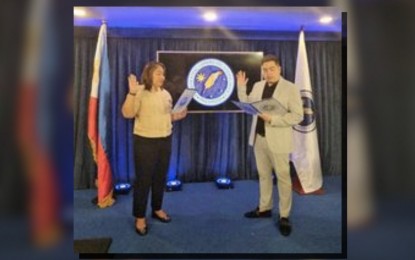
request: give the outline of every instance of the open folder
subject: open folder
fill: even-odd
[[[263,100],[251,103],[246,103],[242,102],[232,101],[233,103],[245,112],[252,115],[257,115],[262,113],[266,113],[272,115],[283,115],[287,113],[287,109],[277,100],[273,98],[268,98]]]
[[[194,89],[185,89],[184,91],[176,103],[172,111],[172,113],[177,113],[182,111],[188,106],[196,92],[198,92]]]

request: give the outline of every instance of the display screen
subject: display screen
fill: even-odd
[[[238,101],[237,90],[236,73],[241,70],[246,72],[246,77],[250,79],[247,84],[247,94],[251,91],[253,84],[261,79],[261,61],[263,57],[263,52],[203,52],[169,51],[157,51],[157,60],[166,66],[166,77],[165,88],[173,97],[173,107],[186,88],[195,89],[196,93],[193,98],[188,107],[188,111],[236,111],[240,110],[231,100]]]

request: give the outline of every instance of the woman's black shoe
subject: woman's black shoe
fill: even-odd
[[[136,227],[135,226],[136,232],[136,233],[140,235],[141,236],[147,235],[148,231],[147,225],[146,227],[142,228],[144,229],[140,229]]]
[[[159,216],[154,212],[152,214],[152,218],[154,218],[164,223],[167,223],[171,221],[171,217],[170,216],[166,214],[166,216],[167,217],[163,218]]]

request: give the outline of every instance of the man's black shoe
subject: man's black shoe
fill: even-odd
[[[288,218],[282,217],[283,218],[279,218],[278,224],[280,233],[284,236],[289,236],[291,232],[291,225]]]
[[[247,218],[268,218],[272,216],[272,211],[270,210],[268,210],[260,212],[258,206],[257,208],[251,211],[245,213],[244,216]]]

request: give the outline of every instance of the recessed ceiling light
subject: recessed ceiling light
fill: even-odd
[[[203,16],[206,21],[213,21],[217,20],[217,16],[215,12],[206,12]]]
[[[333,21],[333,18],[330,16],[325,16],[320,19],[320,23],[327,24]]]
[[[74,8],[74,16],[81,17],[85,17],[86,15],[86,11],[84,9],[78,8]]]

